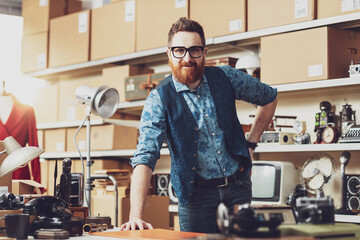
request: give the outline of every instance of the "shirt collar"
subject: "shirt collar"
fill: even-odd
[[[191,91],[187,85],[185,84],[183,84],[179,82],[175,79],[174,75],[172,75],[172,79],[175,87],[175,90],[178,92]],[[207,85],[207,80],[205,76],[204,74],[202,80],[203,80],[200,84],[197,89],[201,87],[202,85],[206,83]]]

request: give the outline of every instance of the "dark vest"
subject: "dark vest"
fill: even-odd
[[[172,76],[169,76],[160,83],[157,88],[165,111],[166,123],[166,135],[171,157],[171,181],[174,188],[180,204],[185,206],[188,201],[194,188],[193,183],[198,162],[197,159],[197,152],[198,130],[197,124],[182,94],[177,92],[172,80]],[[208,82],[213,100],[216,108],[217,116],[220,127],[224,133],[225,139],[225,143],[227,150],[233,158],[241,162],[242,166],[250,169],[251,163],[247,146],[243,131],[236,114],[235,100],[235,95],[233,87],[230,81],[223,71],[216,67],[206,67],[204,73]]]

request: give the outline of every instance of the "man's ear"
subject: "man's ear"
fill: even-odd
[[[171,51],[168,47],[167,52],[168,58],[171,59]]]
[[[204,56],[206,56],[208,51],[208,50],[205,46],[204,52]]]

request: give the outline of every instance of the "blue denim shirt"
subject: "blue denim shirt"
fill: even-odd
[[[173,79],[175,90],[183,96],[198,126],[198,138],[197,159],[198,163],[196,173],[200,178],[209,179],[232,175],[238,168],[239,162],[233,159],[225,147],[224,134],[219,125],[214,102],[212,97],[207,79],[204,74],[202,83],[196,90],[192,91],[184,84],[182,84]],[[165,136],[166,126],[166,114],[158,90],[154,89],[150,94],[147,99],[143,109],[140,127],[140,137],[138,146],[134,156],[130,161],[133,167],[139,164],[144,164],[149,166],[154,170],[157,159],[160,157],[160,150]],[[276,90],[254,78],[249,75],[228,66],[222,66],[221,68],[230,81],[235,93],[236,100],[244,100],[251,103],[259,105],[264,105],[271,102],[275,99],[277,94]]]

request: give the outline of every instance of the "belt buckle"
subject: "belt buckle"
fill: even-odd
[[[228,177],[226,177],[224,178],[225,182],[225,183],[221,185],[216,186],[218,187],[224,187],[228,185]]]

